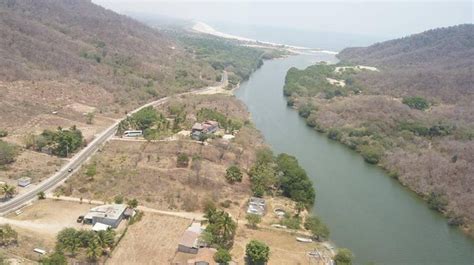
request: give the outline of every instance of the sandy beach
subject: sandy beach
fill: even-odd
[[[208,34],[224,38],[238,40],[246,43],[245,45],[250,47],[273,48],[285,49],[291,52],[300,54],[307,53],[322,53],[337,54],[337,52],[312,48],[277,43],[262,41],[257,40],[234,35],[225,33],[218,31],[209,25],[205,23],[201,22],[196,22],[191,29],[197,32]]]

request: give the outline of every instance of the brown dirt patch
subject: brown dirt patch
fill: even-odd
[[[169,264],[173,259],[177,250],[179,239],[186,228],[190,225],[191,221],[185,219],[155,214],[146,213],[141,221],[129,227],[126,234],[113,252],[111,259],[107,260],[107,264]]]

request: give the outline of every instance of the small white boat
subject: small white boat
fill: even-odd
[[[299,242],[305,243],[309,243],[313,242],[313,240],[309,238],[297,237],[296,236],[296,240]]]

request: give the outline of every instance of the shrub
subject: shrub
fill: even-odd
[[[242,181],[242,177],[243,175],[239,167],[232,165],[226,171],[226,179],[229,183],[240,182]]]
[[[407,105],[411,108],[420,110],[424,110],[428,108],[429,108],[430,104],[427,100],[423,98],[418,96],[414,96],[414,97],[404,97],[402,103]]]
[[[293,216],[293,217],[286,214],[284,219],[280,221],[280,224],[285,226],[290,229],[300,229],[301,227],[301,217],[297,216]]]
[[[96,163],[92,163],[88,165],[85,173],[89,178],[91,178],[95,176],[97,171],[96,167]]]
[[[263,264],[267,262],[269,258],[270,250],[270,248],[263,242],[255,240],[251,240],[246,246],[246,256],[248,260],[251,264]]]
[[[228,250],[221,248],[214,254],[214,261],[220,264],[228,264],[232,259],[232,258]]]
[[[62,251],[56,251],[54,252],[48,256],[43,258],[40,260],[40,264],[45,265],[65,265],[67,264],[67,260],[66,257]]]
[[[384,153],[384,148],[378,145],[363,145],[359,147],[359,150],[364,159],[369,163],[373,164],[377,164],[380,160],[382,157]]]
[[[338,129],[332,128],[330,130],[329,128],[328,134],[328,138],[332,140],[339,141],[340,141],[340,140],[342,136],[342,134]]]
[[[431,209],[435,210],[440,211],[440,212],[445,210],[447,205],[448,205],[448,202],[444,195],[440,192],[436,191],[434,191],[429,194],[428,199],[427,201],[430,208]]]
[[[18,234],[15,230],[14,231],[10,225],[7,224],[5,225],[0,226],[0,246],[6,247],[17,243],[18,239]]]
[[[8,136],[8,132],[6,130],[0,129],[0,137],[4,137]]]
[[[334,260],[336,263],[336,265],[348,265],[352,264],[353,253],[348,249],[342,248],[338,250],[338,251],[334,258]]]
[[[114,203],[117,204],[123,204],[124,200],[124,199],[123,195],[119,195],[121,194],[117,195],[114,197]]]
[[[250,228],[256,229],[261,221],[261,216],[257,214],[247,214],[246,217],[246,219]]]
[[[41,192],[37,193],[37,196],[39,200],[42,200],[46,198],[45,194],[42,190]]]
[[[300,116],[304,118],[308,118],[312,111],[316,109],[312,103],[307,103],[301,106],[300,105],[298,112]]]
[[[329,230],[327,226],[323,223],[322,223],[320,219],[315,216],[309,216],[305,221],[304,226],[307,230],[311,231],[312,235],[319,240],[323,239],[327,239],[329,236]]]
[[[181,153],[177,155],[177,167],[185,168],[188,167],[189,163],[189,156],[187,154]]]

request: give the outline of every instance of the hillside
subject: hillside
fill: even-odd
[[[396,97],[419,94],[428,97],[432,100],[453,103],[460,100],[465,102],[465,95],[473,96],[474,92],[472,88],[473,78],[472,74],[474,57],[474,24],[465,24],[451,27],[435,29],[398,39],[375,44],[371,46],[362,48],[346,48],[337,55],[344,62],[355,64],[370,65],[389,70],[376,73],[372,72],[360,74],[358,80],[373,91],[391,95]]]
[[[2,88],[5,92],[0,100],[0,126],[15,127],[16,123],[22,124],[36,112],[51,112],[73,103],[78,103],[97,108],[106,113],[121,112],[153,98],[214,83],[218,73],[207,64],[200,63],[195,60],[170,38],[163,35],[158,31],[129,18],[105,9],[88,1],[17,0],[0,2],[0,80]]]
[[[464,225],[474,235],[474,197],[472,191],[474,184],[474,111],[472,104],[474,97],[472,67],[474,62],[473,25],[461,25],[452,27],[432,30],[400,39],[380,43],[364,48],[346,48],[338,56],[342,61],[337,65],[318,64],[303,70],[293,68],[288,71],[284,91],[290,105],[295,106],[310,126],[360,153],[367,162],[380,165],[392,176],[427,200],[429,207],[449,215],[451,225]]]

